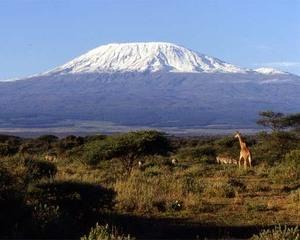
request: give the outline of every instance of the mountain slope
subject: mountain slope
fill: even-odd
[[[166,126],[171,127],[215,125],[229,127],[254,127],[258,111],[269,109],[277,111],[292,112],[299,111],[300,101],[298,96],[300,91],[300,77],[288,73],[272,70],[261,69],[255,70],[243,69],[214,58],[199,54],[173,44],[161,43],[135,43],[131,44],[112,44],[97,48],[51,71],[18,81],[0,82],[0,127],[7,126],[15,127],[20,126],[47,126],[66,119],[79,120],[107,121],[127,125]]]

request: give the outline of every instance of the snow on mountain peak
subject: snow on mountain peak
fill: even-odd
[[[160,42],[141,42],[139,43],[114,43],[101,46],[92,50],[53,70],[47,73],[58,73],[62,74],[69,73],[111,72],[143,72],[147,71],[152,72],[160,71],[169,72],[210,72],[233,73],[244,73],[246,70],[212,57],[198,53],[172,43]]]
[[[288,74],[288,73],[278,70],[274,68],[266,67],[261,67],[263,68],[258,68],[253,71],[263,74],[271,75],[278,74]]]

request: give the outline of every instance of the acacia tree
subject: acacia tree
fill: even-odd
[[[286,116],[286,122],[288,126],[294,129],[299,130],[300,130],[300,113],[295,113],[297,114],[290,114]]]
[[[136,132],[131,132],[123,134],[116,136],[110,136],[103,140],[93,142],[87,145],[85,149],[86,154],[85,159],[88,163],[93,165],[97,163],[102,160],[108,160],[114,158],[120,159],[122,165],[126,171],[126,172],[130,172],[133,167],[136,160],[144,156],[156,154],[166,155],[171,149],[169,141],[164,134],[156,131],[138,131]]]
[[[269,128],[273,131],[278,131],[288,127],[287,121],[284,114],[280,112],[266,111],[263,111],[259,112],[260,119],[258,119],[256,123],[265,127]]]

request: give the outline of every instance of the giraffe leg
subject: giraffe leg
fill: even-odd
[[[242,156],[240,155],[238,163],[240,169],[241,163]]]
[[[250,162],[252,162],[251,153],[248,158],[249,162],[250,169],[252,167],[252,163]]]
[[[246,159],[244,158],[243,157],[244,161],[244,169],[247,169],[247,157]]]

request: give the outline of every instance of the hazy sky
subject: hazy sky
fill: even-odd
[[[154,41],[164,41],[176,43],[196,51],[210,55],[239,66],[254,68],[262,66],[271,66],[295,73],[300,74],[300,0],[5,0],[4,0],[0,0],[0,79],[19,77],[41,72],[51,69],[87,51],[100,45],[112,42]]]

